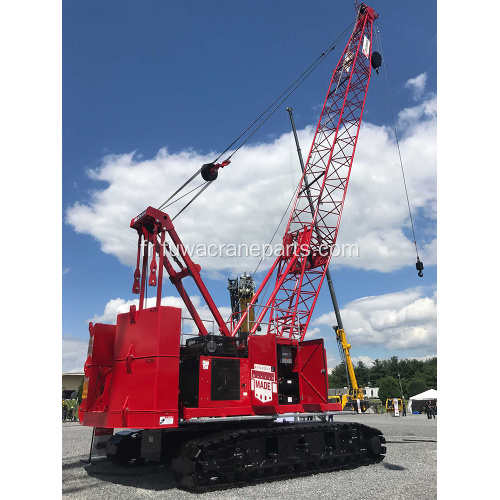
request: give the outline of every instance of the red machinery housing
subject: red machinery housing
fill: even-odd
[[[132,220],[131,225],[140,234],[138,253],[144,246],[142,280],[134,280],[134,291],[140,295],[139,309],[132,305],[129,313],[119,314],[116,325],[90,324],[91,343],[85,369],[87,389],[80,412],[83,425],[110,428],[160,428],[177,427],[179,421],[202,417],[274,415],[292,412],[322,412],[342,409],[340,404],[328,403],[328,387],[326,355],[322,339],[304,341],[276,336],[272,333],[246,336],[231,336],[199,274],[199,267],[193,263],[181,242],[168,215],[150,206],[146,211]],[[181,345],[181,308],[160,306],[163,272],[164,268],[184,299],[200,331],[200,336]],[[196,312],[182,284],[182,278],[192,276],[215,317],[222,335],[210,335]],[[157,287],[157,307],[144,308],[148,252],[142,242],[155,243],[150,270]],[[176,272],[166,254],[175,255],[165,238],[167,232],[184,264],[176,257],[181,270]],[[157,252],[161,264],[156,278],[153,273]]]

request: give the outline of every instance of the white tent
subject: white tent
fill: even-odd
[[[424,392],[411,397],[410,398],[408,406],[408,411],[411,413],[413,410],[413,401],[418,401],[437,400],[437,390],[433,389],[428,389],[430,390],[424,391]],[[421,407],[421,404],[417,406]]]

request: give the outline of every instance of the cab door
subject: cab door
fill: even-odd
[[[313,404],[328,403],[328,384],[326,359],[323,339],[316,339],[299,342],[298,353],[299,375],[299,382],[302,404]]]

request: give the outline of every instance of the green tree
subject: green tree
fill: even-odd
[[[344,363],[341,363],[335,367],[332,372],[329,376],[329,388],[342,388],[347,386],[347,381],[346,368]]]
[[[358,361],[357,365],[355,367],[354,365],[354,370],[358,386],[360,387],[364,387],[366,386],[368,381],[369,381],[369,370],[367,366],[361,361]]]
[[[77,404],[80,405],[82,401],[83,385],[84,381],[83,380],[83,378],[76,392],[76,396]]]
[[[399,368],[400,363],[397,356],[392,356],[390,359],[385,361],[387,364],[387,372],[386,370],[387,375],[396,378],[398,378]]]
[[[387,374],[382,361],[378,359],[375,359],[373,365],[370,369],[370,375],[369,373],[370,379],[371,381],[375,381],[384,378]]]
[[[384,405],[388,398],[394,398],[401,397],[401,392],[400,388],[399,383],[393,376],[389,376],[378,380],[377,384],[379,388],[379,393],[378,391],[379,398]]]
[[[436,358],[434,358],[425,363],[423,370],[423,378],[429,388],[437,389],[437,365]]]
[[[414,378],[410,381],[408,391],[408,398],[412,397],[421,393],[427,390],[428,388],[426,381],[422,378]]]
[[[409,382],[407,379],[403,378],[401,378],[401,384],[405,398],[408,398],[409,396]]]

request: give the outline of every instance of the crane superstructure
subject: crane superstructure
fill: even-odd
[[[129,429],[116,433],[107,444],[107,457],[114,462],[128,463],[139,458],[164,461],[171,460],[174,476],[182,487],[199,491],[229,483],[320,470],[332,470],[377,462],[384,458],[385,440],[379,430],[361,424],[318,421],[294,424],[277,423],[277,416],[288,414],[325,417],[328,412],[341,410],[341,405],[329,403],[326,355],[323,339],[305,340],[305,336],[336,241],[372,68],[381,64],[372,51],[373,22],[378,15],[364,3],[356,6],[354,29],[331,79],[317,128],[283,239],[283,249],[254,295],[226,324],[201,278],[199,265],[194,263],[176,231],[170,215],[150,206],[131,221],[130,226],[138,232],[137,262],[132,291],[139,295],[138,307],[132,304],[128,313],[118,314],[116,325],[89,324],[90,338],[80,416],[81,424],[95,427]],[[198,330],[197,336],[181,343],[181,309],[161,305],[164,270],[182,298]],[[209,333],[181,281],[192,276],[218,327],[218,335]],[[207,164],[200,169],[204,180],[216,178],[217,170],[229,164],[225,161],[219,164]],[[147,286],[156,287],[156,306],[146,307],[145,298]],[[268,298],[259,306],[256,302],[275,273],[275,282]]]

